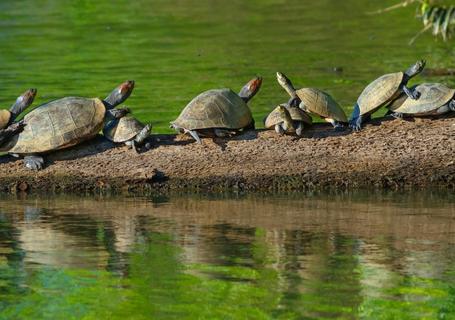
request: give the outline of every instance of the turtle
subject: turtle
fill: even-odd
[[[242,88],[238,94],[227,88],[209,90],[200,94],[190,101],[188,105],[184,108],[176,120],[170,123],[170,127],[181,133],[189,133],[198,143],[202,143],[199,134],[204,135],[214,135],[218,137],[226,137],[240,130],[254,129],[254,120],[247,103],[258,91],[262,83],[262,77],[256,77],[251,80]]]
[[[0,151],[5,151],[17,157],[24,156],[24,162],[26,167],[33,170],[41,170],[44,165],[44,155],[51,151],[67,148],[78,144],[95,136],[102,128],[105,119],[121,118],[130,111],[126,108],[113,109],[128,98],[134,87],[134,81],[126,81],[113,90],[103,101],[98,98],[72,97],[66,97],[40,105],[25,116],[23,120],[25,125],[23,131],[15,135],[0,147]]]
[[[387,107],[389,110],[388,114],[390,114],[396,118],[403,118],[403,116],[425,116],[440,115],[451,111],[455,111],[455,90],[450,88],[443,84],[439,83],[424,83],[413,86],[411,90],[420,92],[420,98],[416,100],[408,98],[404,93]]]
[[[137,153],[137,148],[143,145],[146,139],[150,136],[151,124],[145,125],[132,116],[126,116],[119,119],[114,119],[106,122],[106,124],[103,129],[103,133],[106,138],[111,141],[117,143],[123,143],[128,146],[132,147]]]
[[[0,146],[13,136],[18,133],[23,129],[24,125],[23,121],[15,122],[16,118],[29,106],[31,105],[36,95],[37,90],[33,88],[26,91],[21,95],[17,98],[15,102],[9,110],[1,109],[0,112]]]
[[[420,95],[419,91],[412,90],[406,87],[409,80],[420,73],[424,68],[426,63],[425,60],[419,60],[404,72],[397,72],[384,75],[371,82],[361,93],[354,108],[349,124],[354,131],[360,131],[364,121],[370,118],[372,114],[382,106],[387,104],[397,98],[403,92],[410,98],[414,100],[418,99]]]
[[[291,97],[288,103],[291,106],[297,106],[308,113],[316,115],[328,122],[332,124],[335,130],[340,130],[344,127],[342,123],[347,123],[348,121],[347,117],[340,105],[327,93],[321,90],[314,88],[303,88],[296,90],[289,78],[287,78],[282,72],[277,72],[276,75],[278,83],[282,86]]]
[[[269,129],[274,128],[278,134],[291,133],[295,132],[297,136],[301,136],[305,125],[311,125],[312,121],[311,117],[304,111],[297,107],[291,107],[286,104],[280,104],[264,119],[264,123],[265,127]]]

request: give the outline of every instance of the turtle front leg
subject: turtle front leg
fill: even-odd
[[[303,122],[298,122],[296,126],[296,135],[300,137],[301,136],[303,135],[304,126]]]
[[[409,89],[406,85],[403,84],[401,89],[408,97],[414,100],[417,100],[420,96],[421,95],[420,92],[414,89],[414,90]]]
[[[448,106],[450,110],[455,112],[455,100],[453,99],[449,102]]]
[[[335,131],[340,131],[344,130],[344,126],[339,122],[331,118],[324,118],[325,121],[331,123],[334,128]]]
[[[24,163],[27,168],[33,170],[39,170],[43,169],[44,165],[44,158],[40,156],[34,155],[24,156]]]
[[[282,123],[278,124],[276,124],[275,127],[275,131],[280,135],[284,135],[285,131],[285,130]]]

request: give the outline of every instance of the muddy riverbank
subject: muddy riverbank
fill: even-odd
[[[6,192],[29,191],[57,191],[74,192],[97,191],[127,191],[139,193],[174,190],[193,190],[212,191],[235,190],[276,191],[334,188],[346,189],[367,188],[393,189],[410,188],[455,188],[455,117],[451,116],[439,120],[423,119],[408,121],[384,118],[377,120],[358,133],[334,132],[328,124],[318,124],[306,131],[304,137],[278,136],[272,131],[249,131],[230,140],[205,138],[200,146],[187,137],[179,135],[154,135],[152,139],[153,148],[137,155],[125,146],[115,146],[101,137],[75,148],[61,151],[49,155],[46,168],[38,173],[25,168],[22,161],[6,155],[0,157],[0,191]]]

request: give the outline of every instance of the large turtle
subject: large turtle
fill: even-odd
[[[336,130],[342,129],[343,127],[342,123],[347,123],[348,121],[346,115],[340,105],[327,93],[321,90],[313,88],[303,88],[296,90],[289,78],[287,78],[281,71],[276,73],[278,83],[282,86],[291,97],[288,103],[291,106],[298,106],[303,110],[311,114],[315,114],[333,125]]]
[[[1,109],[0,112],[0,146],[13,136],[18,133],[23,129],[24,125],[23,121],[15,122],[15,119],[30,105],[31,105],[36,95],[37,89],[29,89],[17,98],[15,102],[9,110]]]
[[[293,133],[295,132],[297,136],[301,136],[305,125],[311,125],[312,121],[311,117],[304,111],[297,107],[291,107],[286,104],[280,104],[264,119],[264,123],[265,127],[269,129],[274,128],[277,133],[281,135],[285,133]]]
[[[135,118],[130,116],[126,116],[119,119],[115,119],[108,121],[104,127],[103,132],[104,136],[111,141],[117,143],[123,143],[128,146],[132,147],[137,153],[137,148],[143,145],[146,139],[150,136],[151,124],[145,125],[139,121]]]
[[[352,113],[350,121],[350,127],[355,131],[361,130],[362,124],[365,120],[369,119],[371,115],[382,106],[385,105],[398,97],[403,92],[410,98],[415,100],[419,98],[420,94],[418,91],[412,90],[406,87],[409,80],[420,73],[425,68],[425,60],[418,61],[407,70],[403,72],[392,73],[381,76],[369,84],[363,91],[359,97]]]
[[[389,105],[387,107],[390,111],[391,115],[397,118],[403,118],[403,116],[425,116],[440,115],[451,111],[455,111],[455,90],[448,87],[443,84],[437,83],[424,83],[412,87],[411,90],[420,92],[420,96],[417,100],[409,98],[407,95],[403,94]]]
[[[255,77],[246,84],[237,94],[230,89],[217,89],[204,92],[195,97],[182,111],[176,120],[171,123],[170,127],[181,133],[189,133],[198,143],[202,143],[199,134],[206,135],[214,134],[215,136],[222,137],[228,136],[233,132],[243,129],[254,128],[254,121],[250,110],[247,103],[258,91],[262,83],[262,77]]]
[[[24,156],[24,161],[27,168],[35,170],[43,169],[44,161],[43,155],[51,151],[70,147],[93,137],[101,130],[105,119],[120,118],[130,110],[113,108],[129,97],[134,87],[134,81],[126,81],[112,91],[110,95],[103,100],[96,98],[68,97],[52,101],[39,106],[26,115],[24,119],[25,126],[23,131],[15,135],[0,147],[0,151],[6,151],[15,156]]]

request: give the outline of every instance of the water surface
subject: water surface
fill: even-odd
[[[423,194],[298,194],[278,196],[182,196],[146,198],[74,197],[2,197],[0,204],[0,319],[215,319],[298,319],[315,318],[450,319],[455,317],[455,200],[452,193],[427,193]]]
[[[416,18],[414,6],[375,16],[364,14],[396,3],[398,1],[327,0],[313,1],[291,0],[235,0],[227,1],[211,0],[95,1],[55,0],[40,1],[25,0],[21,1],[1,1],[0,6],[0,55],[2,87],[0,102],[4,108],[10,105],[18,94],[28,87],[38,87],[39,95],[35,105],[67,95],[104,96],[118,84],[126,79],[136,79],[136,91],[126,103],[142,121],[152,121],[156,132],[171,132],[167,125],[195,95],[210,88],[229,87],[236,90],[258,73],[264,77],[263,89],[250,105],[259,126],[263,117],[277,104],[288,100],[287,94],[276,84],[275,71],[285,72],[297,86],[312,86],[328,91],[350,112],[354,101],[365,86],[379,75],[404,69],[418,59],[427,58],[430,67],[453,66],[454,42],[445,43],[433,39],[429,34],[422,36],[413,47],[406,44],[422,26]],[[442,81],[454,86],[455,81],[448,77],[419,80]]]

